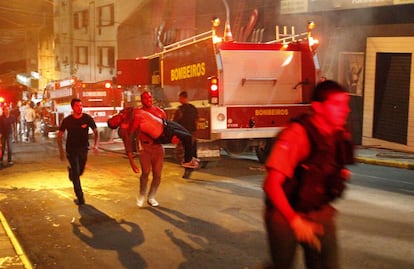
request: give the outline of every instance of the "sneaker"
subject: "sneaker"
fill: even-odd
[[[144,206],[145,198],[144,196],[139,196],[141,197],[137,198],[137,202],[136,203],[138,207],[142,207]]]
[[[159,206],[159,205],[158,201],[154,198],[149,198],[151,199],[147,199],[149,200],[147,201],[150,206],[155,207]]]
[[[15,163],[12,161],[8,161],[8,165],[13,165]]]
[[[198,168],[199,166],[199,164],[195,159],[194,157],[190,162],[183,162],[182,165],[183,167],[188,168]]]

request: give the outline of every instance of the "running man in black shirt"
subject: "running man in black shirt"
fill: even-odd
[[[72,114],[64,118],[59,129],[57,140],[60,153],[60,158],[63,162],[65,159],[65,154],[63,147],[62,139],[65,132],[67,130],[66,149],[66,157],[70,165],[68,168],[69,174],[69,178],[73,183],[75,193],[77,197],[74,201],[76,204],[81,205],[85,203],[84,197],[81,185],[80,178],[84,171],[87,159],[89,143],[88,136],[89,127],[93,130],[94,138],[94,146],[93,148],[95,152],[97,151],[98,137],[98,133],[96,125],[92,117],[89,115],[82,112],[83,107],[80,99],[75,98],[71,100]]]

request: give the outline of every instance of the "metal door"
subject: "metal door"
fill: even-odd
[[[409,53],[377,53],[376,58],[375,85],[374,116],[373,137],[392,142],[403,144],[407,144],[408,109],[409,107],[410,80],[411,66],[411,59],[412,55]]]

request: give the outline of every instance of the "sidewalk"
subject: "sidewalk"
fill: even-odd
[[[32,269],[33,267],[25,254],[13,232],[0,210],[0,268],[11,269]],[[414,170],[414,153],[399,152],[390,150],[372,147],[357,146],[356,151],[356,161],[360,163],[364,163],[385,166],[407,169]],[[101,143],[100,149],[103,150],[123,153],[123,145],[119,140],[112,143]]]
[[[386,149],[371,147],[361,146],[357,146],[355,154],[356,156],[356,161],[360,163],[364,163],[377,165],[384,166],[400,168],[405,169],[414,170],[414,153],[402,152]]]
[[[33,268],[30,262],[26,256],[18,241],[14,235],[6,220],[0,211],[0,268],[15,269],[31,269]]]

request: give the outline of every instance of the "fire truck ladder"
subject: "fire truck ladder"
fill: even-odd
[[[211,40],[213,31],[211,30],[182,40],[171,44],[164,47],[163,51],[156,54],[160,54],[186,46],[202,40],[208,39],[210,38]]]
[[[309,32],[305,32],[297,34],[295,34],[295,29],[293,25],[291,28],[291,33],[289,34],[287,30],[287,26],[283,26],[283,32],[280,32],[279,26],[277,24],[275,29],[276,31],[276,39],[265,43],[269,44],[282,43],[286,44],[297,41],[304,38],[307,38],[309,34]]]
[[[205,39],[211,39],[213,36],[213,31],[211,30],[185,39],[179,41],[163,47],[163,50],[161,51],[148,56],[145,58],[151,59],[159,57],[165,53],[171,51],[181,48],[181,47],[189,45]]]

